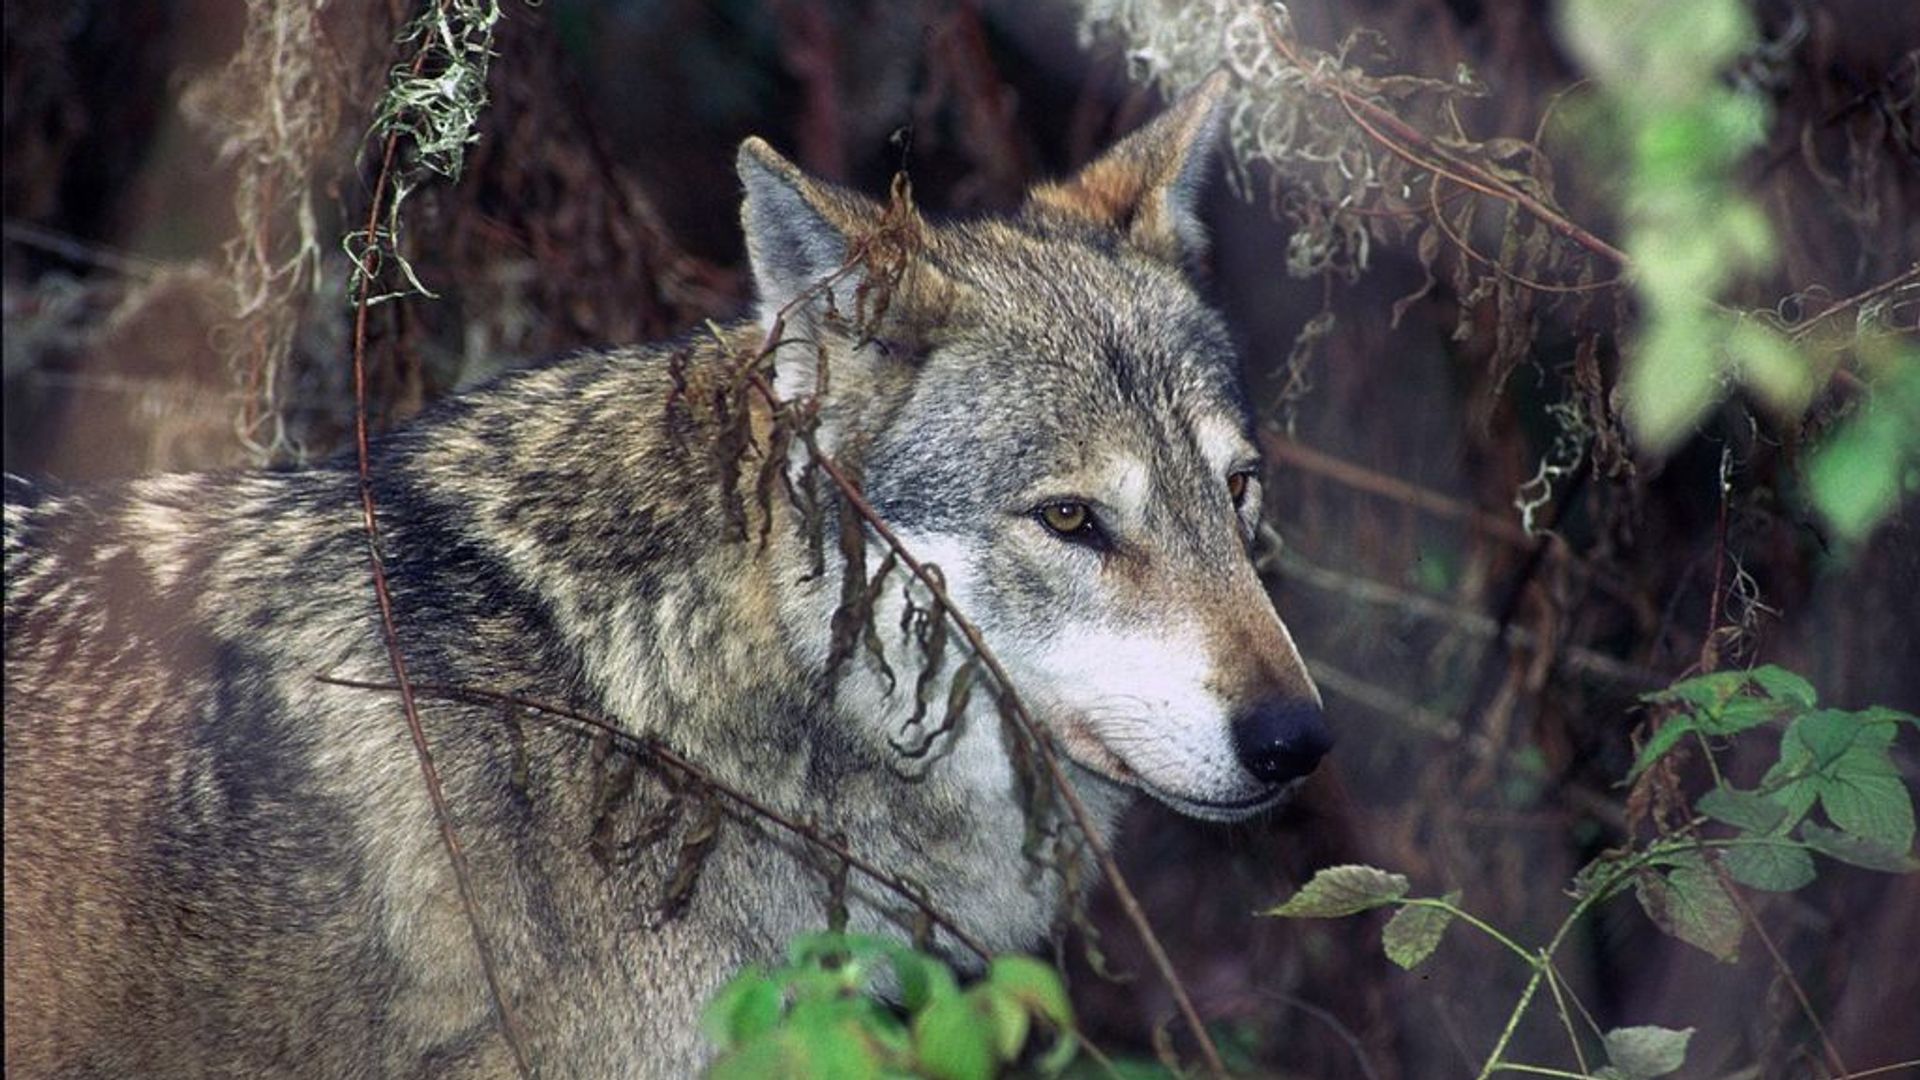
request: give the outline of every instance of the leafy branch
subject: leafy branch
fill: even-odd
[[[1572,883],[1575,902],[1543,946],[1533,949],[1462,907],[1460,893],[1412,898],[1407,877],[1365,865],[1324,868],[1268,916],[1328,919],[1391,906],[1397,910],[1382,929],[1385,953],[1409,971],[1430,958],[1455,920],[1471,925],[1529,968],[1528,978],[1477,1075],[1480,1080],[1501,1072],[1614,1080],[1649,1080],[1680,1068],[1691,1031],[1640,1025],[1601,1033],[1553,965],[1554,957],[1591,909],[1630,888],[1658,928],[1725,961],[1735,958],[1745,922],[1753,925],[1794,990],[1837,1075],[1849,1074],[1804,993],[1734,885],[1785,893],[1815,880],[1814,854],[1873,870],[1904,874],[1920,868],[1910,851],[1915,835],[1914,804],[1890,751],[1901,726],[1920,727],[1914,715],[1879,706],[1852,712],[1819,707],[1813,687],[1797,674],[1771,666],[1697,676],[1642,697],[1663,719],[1639,753],[1628,779],[1643,783],[1680,748],[1697,746],[1711,763],[1717,745],[1765,727],[1781,728],[1778,758],[1754,789],[1734,787],[1715,765],[1712,785],[1694,801],[1691,819],[1640,846],[1603,854],[1579,872]],[[1543,984],[1548,986],[1580,1071],[1506,1061],[1504,1056]],[[1608,1064],[1590,1072],[1570,1003],[1599,1037]],[[1816,803],[1833,826],[1808,819]],[[1708,826],[1729,828],[1730,835],[1704,835]]]

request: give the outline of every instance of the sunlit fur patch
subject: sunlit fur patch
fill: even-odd
[[[1199,417],[1195,422],[1195,434],[1203,458],[1216,473],[1223,475],[1251,450],[1238,425],[1226,418],[1211,413]]]
[[[1274,792],[1240,767],[1232,744],[1228,704],[1207,688],[1213,677],[1213,663],[1201,634],[1187,625],[1144,631],[1120,631],[1095,627],[1069,627],[1037,654],[1017,659],[1025,691],[1079,764],[1110,779],[1141,788],[1184,811],[1209,816],[1239,816],[1229,809],[1211,815],[1208,808],[1257,807]]]

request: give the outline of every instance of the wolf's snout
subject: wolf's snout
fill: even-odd
[[[1319,708],[1308,702],[1286,701],[1258,704],[1234,723],[1232,731],[1235,752],[1242,766],[1261,781],[1276,784],[1307,776],[1331,747],[1332,737]]]

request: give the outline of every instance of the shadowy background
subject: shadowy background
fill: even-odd
[[[1293,807],[1271,820],[1223,830],[1142,805],[1120,845],[1133,881],[1237,1064],[1256,1075],[1393,1078],[1470,1076],[1498,1032],[1527,972],[1487,940],[1457,929],[1424,969],[1402,973],[1379,953],[1379,916],[1299,924],[1255,917],[1324,865],[1360,861],[1407,873],[1423,895],[1463,889],[1464,905],[1525,941],[1542,942],[1570,905],[1563,886],[1584,861],[1627,838],[1622,777],[1644,718],[1633,699],[1689,671],[1713,630],[1725,663],[1783,663],[1841,707],[1920,705],[1920,548],[1911,504],[1850,559],[1841,559],[1797,500],[1802,447],[1731,404],[1667,461],[1589,459],[1554,491],[1551,540],[1526,536],[1512,503],[1557,434],[1546,407],[1573,398],[1574,333],[1543,312],[1525,360],[1496,365],[1493,316],[1443,280],[1394,320],[1392,306],[1426,280],[1411,245],[1376,244],[1360,277],[1288,278],[1285,255],[1294,220],[1214,184],[1212,292],[1240,334],[1270,456],[1268,573],[1277,603],[1320,680],[1341,744]],[[1080,41],[1078,7],[1065,2],[553,0],[505,6],[480,132],[459,185],[427,184],[406,205],[405,251],[435,299],[376,308],[372,396],[382,424],[517,361],[579,346],[663,337],[746,309],[733,149],[746,134],[762,134],[813,172],[877,194],[904,165],[921,206],[965,212],[1011,209],[1030,180],[1069,170],[1158,109],[1113,44]],[[365,211],[371,152],[363,138],[409,4],[347,0],[288,16],[278,53],[241,6],[210,0],[6,5],[4,137],[5,468],[77,481],[327,455],[350,427],[343,232]],[[1811,29],[1780,68],[1771,146],[1749,168],[1785,248],[1773,296],[1817,285],[1844,298],[1920,258],[1915,15],[1904,3],[1759,4],[1767,27],[1801,17]],[[1810,1024],[1754,935],[1731,966],[1658,933],[1630,900],[1615,900],[1573,940],[1561,966],[1599,1023],[1698,1027],[1685,1076],[1819,1076]],[[1813,888],[1749,900],[1853,1068],[1920,1057],[1920,885],[1823,861]],[[1444,77],[1466,62],[1491,90],[1467,119],[1477,133],[1529,135],[1574,72],[1540,4],[1434,0],[1290,4],[1298,36],[1325,49],[1361,25],[1380,30],[1395,70]],[[1172,1006],[1107,895],[1093,901],[1105,953],[1132,981],[1103,981],[1071,942],[1064,948],[1085,1027],[1111,1052],[1147,1055]],[[1576,219],[1607,236],[1604,193],[1581,193],[1578,154],[1559,164],[1562,200]],[[1517,1060],[1556,1060],[1565,1043],[1549,1008],[1535,1008],[1519,1033]],[[1734,471],[1721,535],[1723,450]],[[264,128],[262,101],[296,104]],[[1720,627],[1709,626],[1716,580],[1724,585]]]

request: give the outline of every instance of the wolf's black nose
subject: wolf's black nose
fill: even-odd
[[[1266,703],[1256,706],[1234,723],[1232,735],[1236,754],[1242,766],[1260,780],[1276,784],[1308,775],[1332,745],[1332,737],[1317,706],[1299,701]]]

